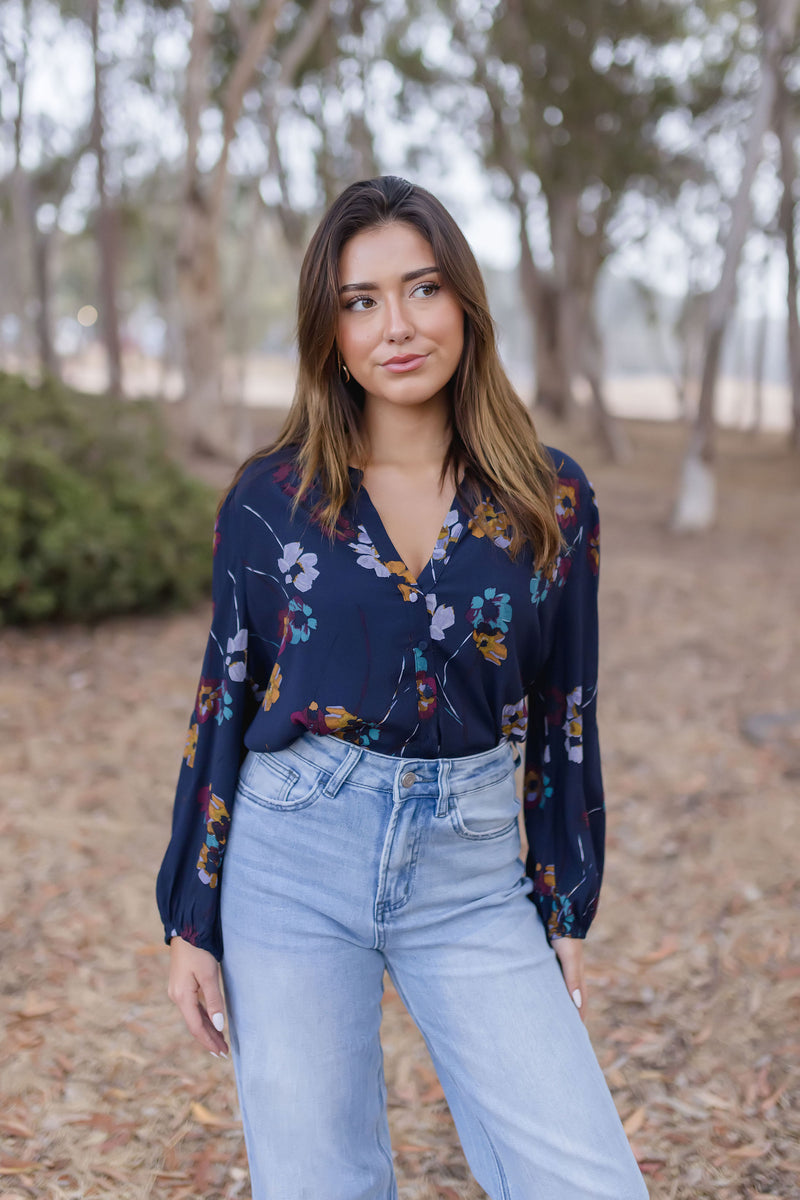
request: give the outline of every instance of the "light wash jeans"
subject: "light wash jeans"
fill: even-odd
[[[532,889],[520,858],[514,752],[506,741],[484,753],[452,759],[401,759],[307,732],[282,752],[248,754],[240,773],[222,879],[223,974],[229,1013],[231,1043],[251,1174],[253,1200],[395,1200],[397,1193],[388,1128],[379,1028],[385,968],[427,1043],[473,1174],[492,1200],[643,1200],[648,1194],[599,1066],[528,893]]]

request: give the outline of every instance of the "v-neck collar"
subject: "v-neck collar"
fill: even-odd
[[[397,550],[363,481],[363,473],[358,467],[348,466],[348,470],[360,494],[365,500],[374,519],[374,528],[367,529],[375,546],[380,541],[380,556],[383,561],[394,561],[402,564],[412,587],[425,595],[426,590],[432,591],[441,577],[442,570],[437,570],[440,560],[437,556],[437,551],[445,538],[445,552],[440,556],[442,569],[447,563],[453,548],[461,537],[468,522],[460,501],[457,487],[446,513],[445,518],[428,559],[416,578]],[[456,518],[448,526],[447,519],[454,512]]]

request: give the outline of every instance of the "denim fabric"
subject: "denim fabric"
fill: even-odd
[[[641,1200],[648,1195],[585,1030],[565,987],[520,859],[514,751],[508,741],[482,753],[459,758],[403,759],[307,732],[283,751],[247,754],[240,773],[222,884],[223,969],[233,1055],[255,1200],[393,1200],[397,1197],[387,1119],[379,1029],[384,969],[388,972],[425,1039],[445,1091],[469,1165],[491,1200]]]

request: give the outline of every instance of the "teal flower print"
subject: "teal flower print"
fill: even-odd
[[[507,632],[511,621],[512,611],[509,594],[500,592],[493,587],[484,590],[483,596],[474,596],[466,614],[467,619],[471,621],[475,630],[484,625],[493,630]]]

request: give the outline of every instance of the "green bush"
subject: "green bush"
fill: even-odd
[[[208,587],[211,569],[211,535],[215,502],[214,492],[186,474],[170,457],[158,410],[152,402],[115,401],[106,396],[83,395],[51,380],[35,388],[16,377],[0,373],[0,624],[20,624],[43,620],[89,620],[115,613],[153,611],[193,603]]]

